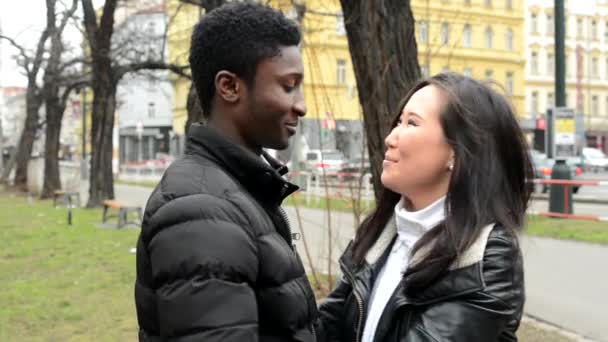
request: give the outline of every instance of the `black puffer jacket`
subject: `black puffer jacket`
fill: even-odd
[[[279,206],[283,199],[298,188],[281,177],[287,170],[274,160],[269,159],[270,166],[258,156],[230,142],[213,129],[195,123],[190,129],[185,156],[171,164],[148,201],[137,247],[137,278],[135,286],[135,296],[141,341],[314,341],[314,330],[312,324],[317,315],[315,300],[300,259],[292,247],[291,232]]]
[[[403,279],[389,300],[378,324],[374,341],[391,342],[468,342],[517,341],[516,333],[522,314],[524,299],[523,266],[517,240],[500,225],[486,227],[475,243],[452,267],[447,275],[414,297],[405,295],[403,283],[408,279]],[[395,232],[394,225],[389,224],[366,258],[364,265],[358,266],[353,261],[350,245],[341,258],[340,263],[344,277],[320,308],[319,341],[330,341],[359,342],[362,335],[368,307],[368,301],[375,279],[387,258]],[[412,262],[418,258],[419,254],[412,257]]]

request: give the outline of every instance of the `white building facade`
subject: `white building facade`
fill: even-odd
[[[161,158],[169,153],[170,139],[172,135],[173,112],[172,114],[173,90],[169,77],[169,71],[163,70],[132,73],[126,74],[119,83],[117,94],[117,116],[119,144],[119,159],[121,164],[137,163]],[[167,19],[163,6],[159,5],[142,10],[129,16],[116,28],[115,49],[121,61],[125,63],[166,60],[166,45],[163,40]]]

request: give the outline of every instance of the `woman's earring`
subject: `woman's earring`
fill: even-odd
[[[454,165],[452,164],[451,163],[448,167],[449,171],[453,171]]]

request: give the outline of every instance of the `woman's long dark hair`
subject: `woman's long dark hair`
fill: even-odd
[[[410,267],[405,274],[407,278],[406,292],[422,290],[447,273],[451,264],[476,240],[484,226],[495,222],[500,224],[514,235],[523,228],[526,211],[532,187],[527,181],[533,179],[534,175],[527,144],[511,106],[507,99],[488,85],[456,73],[443,73],[417,82],[405,98],[393,123],[394,128],[403,107],[414,93],[424,87],[431,85],[438,87],[448,96],[448,102],[439,118],[447,141],[454,151],[454,165],[449,184],[446,199],[446,216],[445,221],[428,232],[414,245],[412,253],[432,242],[431,248],[420,261]],[[353,255],[356,263],[363,263],[366,254],[376,241],[392,215],[401,195],[384,188],[375,211],[362,222],[353,245]]]

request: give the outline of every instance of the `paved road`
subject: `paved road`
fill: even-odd
[[[600,341],[608,342],[608,275],[606,263],[608,259],[608,247],[575,242],[524,236],[522,240],[523,251],[525,258],[525,270],[527,297],[526,313],[556,325]],[[322,272],[327,272],[330,266],[334,272],[337,268],[336,260],[354,234],[355,225],[353,215],[348,213],[332,213],[329,221],[326,213],[321,210],[300,208],[298,216],[294,207],[286,207],[295,232],[300,231],[305,239],[314,265]],[[123,185],[116,185],[116,198],[144,205],[152,189]],[[576,205],[576,212],[594,214],[608,211],[608,205],[586,204]],[[309,270],[311,266],[304,247],[304,238],[297,241],[298,249]],[[332,257],[328,258],[328,222],[331,222],[332,232]],[[546,201],[535,201],[533,208],[546,208]]]

